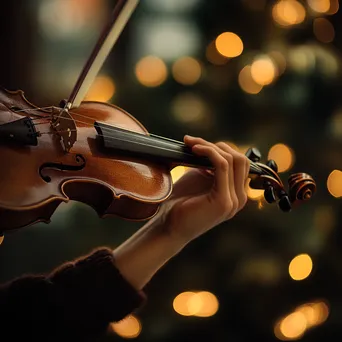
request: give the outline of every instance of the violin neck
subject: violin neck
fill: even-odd
[[[97,121],[94,125],[98,133],[98,137],[102,142],[104,148],[108,149],[134,157],[139,157],[153,161],[154,160],[164,164],[170,165],[171,168],[180,165],[192,167],[201,167],[211,169],[212,165],[208,158],[196,156],[196,155],[192,153],[191,149],[183,143],[178,141],[157,136],[151,135],[145,135],[109,125]]]
[[[208,158],[195,155],[189,147],[182,142],[154,135],[146,135],[134,132],[100,122],[95,122],[94,126],[98,134],[97,138],[100,140],[104,149],[113,151],[129,156],[147,159],[168,165],[172,168],[179,165],[198,168],[213,169],[213,165]],[[259,174],[259,168],[251,162],[250,172]]]

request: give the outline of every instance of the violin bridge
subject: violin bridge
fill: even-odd
[[[63,108],[63,109],[57,107],[53,107],[52,110],[51,127],[57,134],[60,138],[63,148],[65,152],[69,152],[72,147],[77,139],[77,130],[76,125],[74,120],[69,113],[67,109]]]

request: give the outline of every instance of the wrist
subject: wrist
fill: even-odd
[[[113,251],[117,267],[124,278],[136,289],[142,289],[157,271],[170,259],[179,253],[183,249],[187,242],[172,235],[166,228],[165,223],[161,216],[156,215],[139,230],[121,245]]]
[[[174,254],[176,254],[188,244],[192,240],[183,234],[179,233],[180,229],[177,229],[175,220],[171,220],[169,215],[165,215],[165,213],[158,213],[154,218],[149,221],[146,225],[150,231],[153,231],[155,235],[160,242],[165,248],[167,250],[171,252],[174,251]]]

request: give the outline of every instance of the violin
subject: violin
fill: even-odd
[[[0,153],[2,164],[0,171],[0,233],[21,228],[40,222],[49,223],[52,215],[61,203],[72,200],[81,202],[91,206],[101,218],[113,215],[130,220],[145,220],[154,216],[161,205],[172,193],[173,184],[170,171],[176,166],[180,165],[198,168],[213,169],[209,159],[194,155],[189,147],[181,142],[149,133],[144,125],[123,109],[112,104],[93,101],[83,101],[86,92],[137,5],[139,0],[120,0],[117,4],[111,17],[82,71],[69,98],[58,105],[42,108],[30,103],[21,90],[15,91],[0,89]],[[263,189],[265,198],[268,203],[278,202],[279,208],[285,212],[290,211],[294,204],[309,200],[316,191],[316,184],[312,177],[305,173],[295,173],[288,178],[288,192],[277,172],[277,165],[272,159],[262,164],[260,152],[255,148],[250,148],[246,154],[250,161],[250,188]]]

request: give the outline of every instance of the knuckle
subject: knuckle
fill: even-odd
[[[198,138],[200,137],[196,138],[196,142],[202,145],[203,145],[207,142],[202,138]]]
[[[229,165],[232,165],[233,161],[234,160],[232,155],[228,153],[224,153],[224,158]]]
[[[225,147],[226,149],[227,144],[223,143],[225,142],[220,141],[215,144],[217,147],[224,149]]]
[[[227,152],[226,157],[227,161],[230,163],[234,162],[233,161],[233,155],[228,153]]]
[[[232,201],[232,212],[235,213],[236,213],[237,210],[239,206],[239,201],[237,196],[235,195],[234,194]]]
[[[245,156],[239,153],[238,153],[234,155],[234,163],[235,163],[237,167],[245,167],[246,163],[245,158],[246,160]]]
[[[228,171],[229,167],[229,163],[226,159],[222,157],[221,159],[220,157],[220,166],[222,170],[227,171]]]

